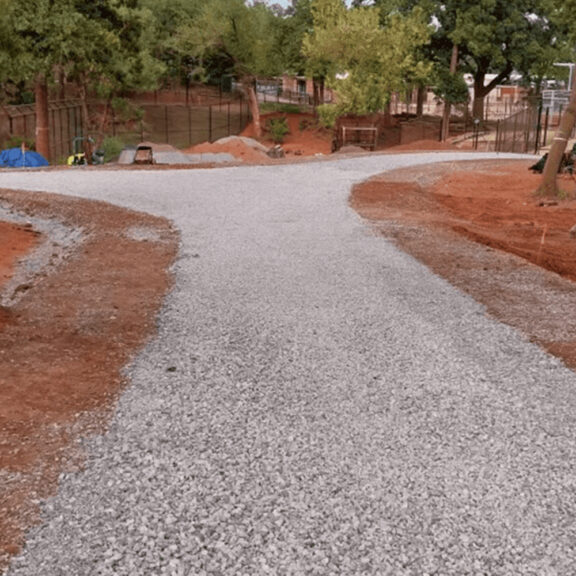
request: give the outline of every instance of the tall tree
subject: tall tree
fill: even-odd
[[[427,11],[436,28],[430,45],[429,58],[443,65],[448,70],[454,44],[459,46],[459,57],[458,70],[472,75],[474,87],[473,115],[481,120],[484,116],[484,105],[487,95],[498,85],[509,79],[514,70],[528,79],[535,75],[542,75],[550,68],[561,42],[559,26],[551,17],[552,5],[550,0],[373,0],[375,4],[385,13],[398,11],[403,12],[417,5]]]
[[[242,0],[208,0],[204,5],[198,17],[183,24],[178,31],[177,42],[180,52],[196,58],[200,67],[204,66],[208,59],[216,57],[227,60],[230,71],[239,79],[247,96],[257,137],[261,136],[260,114],[255,85],[257,77],[278,75],[283,69],[277,56],[274,20],[279,17],[264,4],[248,5]]]
[[[309,70],[322,72],[327,77],[329,85],[337,92],[337,102],[323,107],[319,110],[328,124],[337,116],[348,113],[363,114],[383,110],[392,93],[407,88],[406,79],[429,73],[426,65],[417,58],[417,49],[429,40],[430,28],[422,11],[416,8],[407,14],[389,14],[382,23],[379,11],[372,7],[348,8],[342,0],[315,0],[312,5],[314,28],[304,41],[304,52],[308,59]]]
[[[50,153],[47,105],[48,85],[57,74],[77,83],[82,96],[85,121],[88,117],[86,98],[88,90],[95,89],[102,95],[107,95],[114,91],[153,83],[161,68],[151,56],[142,42],[142,33],[145,14],[140,10],[137,0],[94,0],[88,3],[81,0],[30,0],[26,3],[15,0],[3,0],[6,9],[3,15],[4,22],[8,23],[12,32],[9,38],[0,43],[0,50],[7,65],[2,71],[2,78],[17,81],[33,81],[35,87],[37,114],[37,150],[49,159]]]

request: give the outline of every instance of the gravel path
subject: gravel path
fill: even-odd
[[[46,522],[30,534],[28,547],[7,572],[11,576],[158,575],[183,576],[332,575],[425,576],[570,575],[576,565],[576,376],[518,333],[486,316],[483,308],[383,239],[375,236],[346,203],[351,184],[386,169],[439,160],[455,160],[466,155],[437,153],[405,156],[380,156],[296,165],[188,171],[61,171],[0,174],[1,187],[41,189],[101,199],[173,219],[182,233],[181,253],[175,268],[176,284],[162,311],[158,335],[128,368],[132,384],[122,397],[108,434],[88,441],[89,458],[84,472],[62,478],[60,494],[46,505]]]

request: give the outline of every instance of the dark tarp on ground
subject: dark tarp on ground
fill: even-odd
[[[32,151],[24,151],[20,148],[12,148],[6,150],[0,151],[0,167],[35,167],[48,166],[49,164],[47,160],[39,153]]]

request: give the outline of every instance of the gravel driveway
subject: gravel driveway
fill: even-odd
[[[351,185],[383,170],[412,164],[470,158],[466,154],[436,153],[398,156],[387,155],[294,165],[206,170],[9,172],[0,174],[0,186],[44,190],[98,199],[172,219],[182,234],[181,252],[175,267],[175,286],[161,313],[158,335],[127,369],[132,383],[122,396],[107,435],[89,440],[86,470],[63,478],[59,495],[45,505],[46,522],[30,534],[26,551],[12,563],[9,576],[160,575],[189,576],[328,575],[429,576],[570,575],[576,565],[576,376],[512,329],[486,316],[483,308],[373,232],[346,204]]]

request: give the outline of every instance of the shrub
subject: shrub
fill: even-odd
[[[279,144],[283,143],[284,136],[288,134],[289,130],[286,117],[281,117],[279,118],[273,118],[269,119],[267,125],[267,129],[273,139],[274,143]]]
[[[106,137],[102,142],[100,148],[103,153],[103,159],[104,163],[112,161],[116,159],[120,154],[125,147],[123,142],[119,138],[115,137]]]
[[[297,114],[301,112],[301,110],[299,106],[295,104],[285,103],[281,103],[265,102],[260,105],[261,112],[278,112],[286,114]]]

